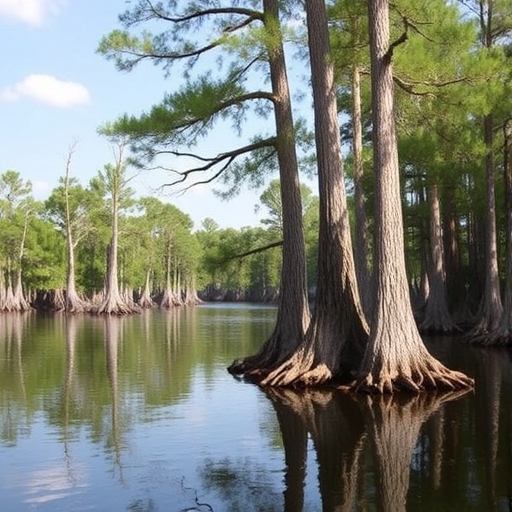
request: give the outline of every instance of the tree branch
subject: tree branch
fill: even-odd
[[[181,156],[194,158],[205,163],[196,167],[191,168],[184,171],[179,171],[172,169],[167,169],[180,177],[170,183],[162,185],[162,187],[169,187],[174,186],[180,183],[184,183],[192,174],[210,171],[216,166],[222,164],[221,168],[212,176],[204,180],[195,182],[182,190],[184,192],[197,185],[206,184],[210,183],[220,176],[236,159],[245,154],[261,149],[266,148],[275,147],[277,143],[277,139],[272,137],[226,152],[219,154],[214,157],[204,157],[194,154],[170,150],[166,151],[157,152],[156,155],[169,154],[180,157]]]
[[[233,7],[213,8],[197,11],[190,14],[175,17],[171,17],[158,10],[152,3],[151,1],[147,0],[146,2],[149,7],[149,11],[153,13],[156,18],[175,23],[180,23],[211,15],[225,14],[232,15],[240,15],[249,18],[248,22],[255,20],[259,20],[263,21],[263,12],[244,8]]]
[[[225,259],[220,261],[219,263],[221,263],[235,259],[240,259],[250,255],[258,253],[263,252],[269,249],[281,246],[283,245],[283,240],[273,242],[264,246],[239,254],[231,256]]]
[[[393,79],[396,84],[403,90],[412,95],[419,96],[426,96],[435,97],[434,93],[431,91],[421,91],[415,90],[416,87],[421,86],[433,88],[442,88],[451,85],[467,81],[468,79],[464,77],[446,81],[442,82],[416,81],[412,82],[408,82],[396,75],[393,75]]]
[[[403,18],[404,26],[404,31],[400,37],[390,44],[390,46],[387,51],[385,55],[385,59],[389,61],[392,59],[394,48],[406,42],[408,38],[408,26],[409,26],[407,18]]]

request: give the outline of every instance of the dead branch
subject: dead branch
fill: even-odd
[[[273,242],[271,243],[261,247],[239,254],[231,256],[219,262],[220,263],[221,263],[235,259],[240,259],[250,255],[255,254],[262,252],[263,252],[272,248],[278,247],[283,245],[283,240],[279,240],[281,241]]]

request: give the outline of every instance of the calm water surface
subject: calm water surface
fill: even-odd
[[[125,511],[144,512],[183,511],[248,512],[369,511],[512,511],[512,364],[509,350],[477,350],[447,338],[428,339],[429,349],[450,366],[465,371],[476,379],[476,392],[459,397],[431,395],[396,399],[355,398],[330,392],[263,391],[253,385],[237,381],[224,369],[234,358],[255,352],[272,330],[276,313],[272,306],[238,305],[211,305],[168,311],[154,310],[126,318],[103,318],[7,314],[0,315],[0,511]]]

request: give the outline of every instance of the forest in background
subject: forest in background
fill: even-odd
[[[108,165],[85,187],[75,179],[62,177],[60,186],[53,190],[45,201],[36,201],[32,195],[32,185],[11,169],[0,175],[0,244],[2,255],[2,285],[0,289],[0,309],[4,311],[23,311],[33,308],[54,311],[64,310],[68,269],[66,227],[70,223],[74,242],[76,287],[83,300],[97,303],[104,289],[108,263],[108,251],[112,235],[112,207],[114,195],[122,196],[119,206],[118,271],[120,291],[126,302],[146,307],[157,305],[168,307],[197,304],[200,296],[203,300],[220,300],[275,301],[279,285],[281,229],[278,181],[272,181],[260,198],[262,206],[268,210],[268,217],[261,227],[253,227],[220,229],[213,218],[206,218],[199,229],[193,231],[193,222],[188,215],[173,205],[152,197],[135,198],[124,167],[117,176],[108,173],[113,168]],[[314,269],[316,196],[304,185],[305,217],[309,225],[311,261]],[[242,256],[254,249],[274,245],[268,250]]]
[[[415,324],[423,331],[466,332],[485,343],[509,343],[512,290],[512,183],[509,163],[511,134],[510,99],[512,11],[507,1],[450,1],[389,3],[385,0],[336,2],[326,7],[323,1],[307,0],[305,18],[294,16],[289,4],[272,0],[217,7],[207,1],[180,6],[143,0],[118,17],[125,30],[115,30],[103,38],[97,50],[126,72],[146,59],[160,66],[169,77],[171,67],[184,62],[181,86],[139,117],[127,113],[99,130],[117,144],[114,164],[108,164],[91,184],[92,204],[100,196],[108,212],[102,281],[85,283],[90,299],[75,292],[74,252],[85,232],[72,232],[73,182],[66,171],[59,217],[65,220],[67,255],[66,310],[124,314],[152,304],[155,296],[162,307],[197,303],[197,289],[207,290],[208,295],[232,299],[278,300],[277,328],[258,356],[234,363],[233,372],[256,375],[266,384],[323,383],[346,372],[348,360],[363,365],[358,386],[389,392],[396,386],[419,390],[424,386],[456,388],[471,385],[471,379],[445,369],[426,355]],[[183,221],[166,215],[166,205],[139,203],[139,216],[120,214],[131,207],[127,166],[159,168],[169,155],[195,161],[168,186],[221,182],[226,197],[237,192],[243,184],[261,185],[279,170],[281,233],[277,227],[218,230],[211,218],[193,235]],[[315,121],[314,140],[302,122],[294,122],[284,48],[294,43],[296,59],[306,59],[306,35]],[[220,121],[231,120],[235,132],[242,133],[249,112],[267,121],[273,111],[275,135],[259,134],[238,146],[209,157],[192,150]],[[310,167],[317,169],[319,188],[317,233],[307,219],[298,176]],[[24,217],[15,285],[12,278],[13,257],[7,258],[6,305],[22,293],[22,265],[28,220]],[[220,55],[208,73],[194,71],[198,59],[213,51]],[[150,221],[136,229],[136,242],[126,247],[130,223],[151,219],[154,212],[165,225]],[[137,29],[151,21],[164,27],[160,34]],[[315,283],[315,308],[310,316],[307,289]],[[191,237],[181,239],[172,231],[178,225]],[[398,339],[408,343],[408,357],[400,353]],[[342,141],[352,150],[342,163]],[[194,240],[199,250],[178,252]],[[53,303],[61,303],[62,292],[53,293]],[[149,234],[150,242],[141,246],[142,232]],[[85,249],[89,257],[96,249],[90,242]],[[389,372],[386,360],[400,366]],[[339,119],[350,121],[339,127]]]
[[[67,278],[66,217],[72,227],[76,256],[75,269],[76,287],[82,297],[97,301],[105,286],[108,248],[111,240],[112,198],[116,182],[121,184],[122,199],[119,212],[119,285],[125,300],[144,306],[161,305],[165,307],[197,304],[199,296],[204,300],[275,302],[279,288],[281,225],[279,182],[273,179],[261,195],[259,206],[269,212],[261,227],[220,228],[212,217],[204,219],[200,228],[195,230],[190,216],[174,206],[155,197],[136,198],[129,186],[130,178],[123,169],[117,181],[101,171],[86,187],[70,177],[68,191],[69,218],[66,214],[65,176],[61,178],[61,185],[52,191],[46,201],[36,201],[32,194],[32,184],[15,171],[9,170],[0,175],[0,243],[3,267],[0,294],[0,309],[4,311],[21,311],[33,308],[58,311],[66,308],[62,299],[65,295]],[[310,285],[314,287],[314,268],[318,217],[317,198],[308,187],[302,186],[310,257]],[[163,302],[166,290],[171,296],[170,302]],[[140,303],[146,291],[151,300]]]
[[[509,167],[512,125],[510,105],[511,72],[510,17],[506,4],[494,1],[486,19],[478,9],[479,2],[437,2],[426,11],[421,1],[391,11],[392,31],[407,33],[406,50],[394,55],[397,121],[406,242],[406,261],[416,310],[424,310],[435,278],[435,229],[442,233],[448,308],[457,323],[467,323],[476,312],[485,284],[486,221],[489,213],[487,173],[490,167],[495,188],[497,257],[502,290],[508,261],[507,217],[510,213],[510,188]],[[135,198],[129,187],[129,170],[121,171],[126,194],[121,204],[120,224],[119,281],[125,295],[138,299],[149,282],[152,297],[158,302],[169,285],[178,305],[191,286],[207,300],[275,300],[279,290],[280,247],[236,257],[280,242],[282,235],[279,183],[274,180],[260,198],[263,206],[269,211],[268,224],[240,229],[218,229],[214,214],[192,233],[192,222],[184,212],[155,198]],[[0,310],[22,310],[28,304],[54,309],[46,292],[66,289],[66,248],[63,186],[55,189],[43,204],[32,199],[31,186],[15,171],[5,171],[0,182],[3,283],[0,287]],[[373,221],[373,178],[371,170],[371,125],[367,68],[365,2],[336,2],[330,7],[329,16],[339,110],[346,121],[340,135],[348,152],[345,169],[351,207],[355,254],[367,282],[371,264]],[[72,178],[72,168],[67,170],[76,234],[76,276],[79,292],[92,298],[104,288],[110,232],[109,210],[113,195],[103,171],[86,187]],[[318,199],[304,186],[309,290],[315,288],[318,217],[314,212]],[[362,146],[356,151],[354,94],[358,92]],[[231,187],[237,177],[249,182],[257,173],[249,169],[246,176],[228,170],[222,178]],[[434,330],[450,330],[450,321],[436,319]],[[300,165],[309,170],[312,158],[307,155]],[[486,131],[482,120],[492,118],[492,129]],[[477,30],[485,22],[488,26],[485,35]],[[190,101],[180,92],[184,109]]]

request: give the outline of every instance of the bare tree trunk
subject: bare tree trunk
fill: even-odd
[[[443,220],[443,238],[445,259],[446,277],[447,296],[448,306],[452,312],[452,318],[455,324],[463,326],[473,322],[472,315],[469,309],[467,283],[462,275],[461,266],[459,223],[456,209],[455,184],[451,181],[443,183]]]
[[[29,303],[26,299],[23,292],[22,281],[22,271],[20,267],[17,272],[16,284],[14,290],[13,296],[15,305],[17,311],[28,311],[32,309]]]
[[[184,305],[182,293],[182,285],[181,272],[178,258],[175,253],[174,258],[174,268],[173,285],[172,290],[173,288],[173,295],[176,305],[180,306]]]
[[[279,167],[283,228],[282,263],[280,289],[276,325],[274,331],[257,354],[233,362],[228,370],[234,374],[252,373],[253,377],[266,373],[277,366],[291,354],[302,341],[310,319],[307,290],[305,244],[303,229],[301,200],[297,158],[295,144],[294,127],[284,51],[279,21],[279,0],[263,0],[264,18],[265,28],[267,32],[270,73],[274,103],[274,109],[277,139],[277,155]]]
[[[415,318],[422,318],[425,313],[426,304],[430,294],[429,272],[428,271],[430,264],[430,259],[429,249],[427,241],[428,237],[428,230],[424,218],[420,216],[417,227],[418,237],[420,267],[419,274],[419,283],[411,298]],[[423,207],[426,202],[424,187],[422,183],[417,192],[417,202],[419,207]]]
[[[133,305],[127,304],[120,293],[118,277],[118,235],[119,231],[118,222],[118,198],[115,193],[112,202],[112,233],[109,245],[107,251],[107,270],[104,294],[102,302],[95,311],[96,314],[109,314],[121,315],[133,313],[138,311],[138,307],[134,304]]]
[[[12,280],[12,269],[11,260],[9,256],[7,262],[7,268],[6,270],[7,280],[5,298],[3,305],[3,311],[7,311],[9,312],[14,311],[18,311],[13,291]]]
[[[164,291],[160,301],[159,306],[163,308],[170,308],[182,305],[181,304],[176,295],[176,284],[177,280],[176,273],[176,265],[174,265],[174,270],[172,267],[172,242],[173,241],[169,240],[167,249],[166,264],[166,285]],[[174,276],[171,279],[171,274]]]
[[[138,301],[138,305],[143,308],[149,308],[153,306],[153,301],[151,297],[150,283],[151,275],[151,269],[146,270],[146,277],[144,287],[140,297]]]
[[[71,229],[67,229],[67,273],[65,307],[65,311],[72,313],[80,313],[88,310],[88,304],[79,295],[76,290],[75,277],[75,267],[74,248],[72,238]]]
[[[496,210],[494,175],[493,140],[493,117],[490,113],[484,119],[484,140],[487,150],[485,161],[486,187],[486,210],[485,233],[485,277],[483,294],[477,314],[477,324],[468,334],[469,339],[475,337],[474,342],[480,342],[485,340],[487,334],[491,333],[499,328],[503,309],[501,299],[498,266],[497,241]]]
[[[6,302],[7,292],[7,290],[5,280],[5,269],[2,267],[0,270],[0,311],[4,311],[4,307]]]
[[[69,173],[72,155],[74,150],[74,145],[68,153],[64,182],[65,213],[66,217],[65,222],[67,257],[67,271],[65,303],[65,311],[72,313],[80,313],[89,309],[89,305],[79,296],[76,290],[75,275],[75,243],[73,239],[73,233],[70,208],[69,199]]]
[[[405,388],[417,392],[425,388],[439,388],[454,389],[472,387],[474,381],[461,373],[449,370],[428,352],[420,336],[412,311],[405,266],[403,225],[401,204],[398,157],[394,116],[393,76],[391,59],[393,50],[399,41],[390,45],[389,26],[389,0],[371,0],[369,6],[374,160],[376,203],[375,220],[376,224],[375,271],[376,287],[370,336],[355,388],[378,393],[391,393],[398,388]]]
[[[363,165],[363,147],[362,124],[361,101],[360,70],[356,64],[352,71],[352,115],[353,137],[354,178],[355,188],[354,192],[355,200],[355,231],[357,235],[355,243],[355,264],[357,280],[363,309],[368,317],[372,316],[370,312],[372,288],[371,275],[369,267],[367,228],[368,230],[365,202],[365,197],[363,185],[364,170]]]
[[[201,301],[198,296],[196,288],[195,281],[192,277],[187,277],[186,282],[184,303],[186,306],[197,305],[201,303]]]
[[[25,247],[25,243],[28,226],[28,221],[30,213],[28,210],[25,215],[24,221],[24,225],[22,237],[20,244],[20,249],[18,257],[18,267],[15,286],[13,290],[13,294],[12,298],[15,311],[27,311],[31,309],[31,307],[24,295],[22,284],[22,268],[23,258]]]
[[[504,125],[504,155],[503,166],[505,197],[505,210],[506,218],[505,241],[505,273],[504,296],[504,303],[499,324],[493,331],[481,335],[472,340],[486,346],[494,345],[499,346],[510,345],[512,340],[512,161],[512,120],[508,119]]]
[[[429,280],[430,292],[426,304],[426,309],[425,316],[419,328],[423,331],[448,333],[454,331],[455,327],[448,309],[446,287],[446,275],[444,261],[444,255],[442,235],[440,207],[438,193],[438,187],[436,183],[431,183],[428,188],[427,194],[430,214],[429,229],[430,234],[429,239],[430,245],[429,274]]]
[[[315,117],[315,130],[319,183],[320,214],[316,304],[312,320],[303,343],[291,357],[261,382],[265,385],[320,385],[332,380],[338,381],[344,378],[358,363],[364,350],[368,329],[360,302],[353,258],[348,211],[345,192],[336,100],[334,89],[334,76],[328,35],[327,18],[324,0],[306,0],[306,6]]]

